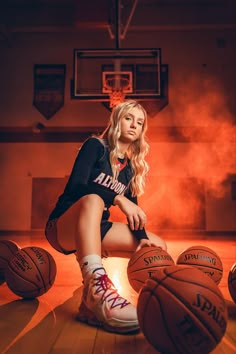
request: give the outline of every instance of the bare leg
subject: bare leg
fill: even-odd
[[[107,233],[101,244],[100,224],[102,215],[104,208],[104,203],[98,195],[92,194],[83,197],[76,203],[63,215],[58,219],[58,242],[66,250],[76,249],[78,258],[80,259],[89,254],[94,254],[115,257],[129,258],[138,246],[138,242],[135,238],[126,224],[118,223],[114,222],[112,228]],[[166,244],[163,239],[153,233],[147,232],[149,239],[154,241],[166,250]]]
[[[129,258],[136,249],[138,245],[138,241],[135,238],[127,225],[121,223],[115,222],[112,227],[107,233],[102,242],[102,255],[109,257],[116,257]],[[152,233],[148,232],[146,233],[151,241],[156,241],[154,242],[166,251],[167,248],[165,241],[158,236]]]
[[[78,258],[80,259],[89,254],[94,254],[101,255],[101,243],[100,224],[104,206],[103,200],[97,195],[91,194],[83,197],[77,202],[63,215],[59,218],[57,228],[58,226],[58,242],[66,250],[76,249]]]
[[[127,333],[139,330],[136,308],[125,299],[120,296],[111,281],[108,277],[102,265],[101,252],[101,240],[100,227],[101,219],[104,208],[104,202],[99,196],[92,194],[83,197],[64,214],[58,221],[57,227],[58,229],[58,242],[66,250],[77,249],[77,259],[79,260],[84,282],[84,287],[82,299],[77,317],[78,320],[89,324],[102,326],[108,331],[120,333]]]

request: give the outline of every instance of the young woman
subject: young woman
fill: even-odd
[[[138,330],[139,326],[135,307],[125,299],[120,296],[108,276],[102,264],[102,257],[129,257],[141,247],[154,245],[166,249],[166,245],[164,241],[154,234],[145,231],[146,216],[143,210],[138,206],[137,197],[143,193],[148,166],[145,160],[149,147],[145,139],[145,135],[147,128],[147,114],[143,107],[136,101],[126,101],[119,104],[113,109],[108,126],[100,137],[92,137],[87,139],[80,149],[76,159],[69,179],[64,191],[50,215],[46,227],[45,234],[51,245],[60,252],[67,254],[75,253],[81,269],[84,286],[82,300],[77,319],[92,325],[98,325],[111,332],[126,333]],[[118,206],[127,218],[127,224],[109,221],[110,214],[109,209],[113,205]]]

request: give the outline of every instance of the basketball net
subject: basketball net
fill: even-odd
[[[118,79],[114,76],[113,78],[109,77],[105,80],[105,84],[104,87],[107,91],[109,96],[110,105],[109,105],[112,110],[117,104],[118,104],[124,101],[125,99],[125,94],[130,86],[130,82],[128,78],[123,77],[119,77]]]
[[[123,91],[121,90],[123,89],[116,89],[114,90],[109,93],[110,101],[110,108],[113,108],[118,104],[124,101],[125,97],[125,95]]]

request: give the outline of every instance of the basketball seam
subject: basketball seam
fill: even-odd
[[[15,253],[13,253],[11,248],[10,247],[8,243],[4,243],[5,245],[14,256]],[[16,245],[16,251],[17,253],[18,248]],[[12,244],[17,245],[15,243]]]
[[[165,272],[169,270],[168,269],[167,266],[164,270],[163,268],[163,272],[167,275],[166,276],[172,275],[171,276],[176,273],[180,271],[181,271],[181,269],[177,269],[177,270],[172,272],[171,274]],[[218,292],[219,290],[220,295],[216,292],[215,292],[211,289],[210,289],[203,285],[200,285],[212,292],[216,295],[217,295],[218,298],[221,298],[220,294],[221,295],[220,289],[217,287]],[[182,281],[182,279],[178,279],[173,277],[173,279],[174,279],[178,281]],[[190,280],[188,281],[194,284],[199,285],[193,281]],[[186,266],[186,270],[188,268],[187,264]],[[191,267],[190,265],[189,268]],[[212,281],[214,282],[213,279]]]
[[[152,264],[151,266],[146,267],[133,270],[130,271],[129,269],[130,274],[135,273],[141,270],[146,270],[155,268],[156,269],[157,269],[168,266],[173,265],[174,265],[174,261],[173,263],[169,264],[171,263],[161,264],[162,265],[155,264],[157,265]]]
[[[2,244],[6,246],[13,256],[15,255],[15,254],[19,249],[19,248],[13,241],[9,241],[12,242],[13,245],[16,246],[16,250],[14,253],[12,250],[9,244],[9,243],[4,240],[3,240],[1,241],[0,241]],[[7,260],[5,259],[0,256],[0,258],[2,258],[3,260]]]
[[[172,278],[171,276],[176,273],[180,271],[181,270],[177,270],[175,271],[174,271],[170,274],[160,281],[159,285],[161,285],[165,288],[177,298],[181,300],[184,306],[186,306],[190,311],[190,308],[186,302],[184,300],[180,294],[178,294],[179,298],[177,296],[177,295],[172,288],[168,287],[165,283],[164,285],[163,282],[167,277]],[[219,298],[221,299],[221,298],[218,293],[214,292],[203,284],[201,284],[201,286],[211,292]],[[198,320],[205,325],[209,332],[216,341],[217,343],[217,340],[208,327],[204,320],[204,318],[202,322],[199,318]],[[193,281],[188,280],[188,283],[198,285],[198,283],[196,283]],[[174,280],[181,282],[185,281],[184,280],[176,279],[178,278],[173,277]],[[164,269],[164,272],[166,275],[165,270],[167,269]],[[196,318],[195,314],[194,315]]]
[[[34,264],[36,268],[37,269],[39,274],[40,274],[40,277],[42,281],[45,292],[47,290],[45,282],[41,273],[41,270],[40,269],[34,261],[31,255],[27,253],[25,249],[23,251],[27,254]],[[30,247],[31,249],[33,248],[31,247]]]
[[[14,273],[14,276],[18,276],[16,277],[23,279],[29,283],[30,284],[35,285],[36,289],[40,290],[42,288],[39,288],[38,284],[33,281],[28,279],[22,275],[20,275],[14,272],[14,269],[11,265],[10,263],[9,266],[9,267]],[[10,289],[18,295],[21,296],[25,297],[23,295],[19,295],[21,292],[17,290],[15,290],[13,286],[10,283],[9,285],[9,280],[7,276],[6,281]],[[24,290],[24,294],[27,293],[32,292],[35,290]],[[37,296],[39,296],[38,294]]]
[[[148,292],[149,297],[145,304],[145,308],[143,311],[143,323],[145,323],[146,316],[145,318],[145,316],[147,307],[148,307],[150,300],[154,298],[159,304],[160,306],[161,316],[163,321],[165,325],[165,329],[168,337],[174,347],[179,350],[178,345],[172,338],[169,328],[168,329],[166,318],[165,320],[163,309],[159,300],[155,295],[153,290],[154,290],[160,285],[158,284],[157,284],[154,289],[150,290],[145,290],[141,293]],[[145,328],[142,329],[142,330],[146,337],[149,338],[149,339],[150,344],[152,342],[148,334],[145,330]],[[181,353],[181,350],[178,352]],[[188,354],[187,352],[186,354]]]
[[[209,334],[215,342],[216,344],[218,341],[216,337],[212,331],[211,332],[211,327],[207,325],[206,321],[202,320],[199,318],[198,318],[196,314],[191,311],[191,306],[188,305],[188,303],[186,303],[182,297],[178,294],[178,298],[177,295],[174,293],[173,293],[172,289],[170,289],[166,286],[165,285],[166,290],[173,294],[177,300],[177,301],[182,303],[183,304],[185,308],[187,308],[193,317],[195,318],[196,322],[200,323],[202,326],[202,327],[206,328]]]
[[[214,270],[221,271],[219,272],[223,273],[223,270],[219,268],[214,268],[204,264],[191,263],[187,262],[186,263],[182,263],[178,261],[177,260],[176,264],[183,265],[192,266],[203,267]]]
[[[38,271],[39,274],[42,281],[43,288],[44,288],[44,292],[47,291],[44,280],[41,274],[40,270],[35,263],[30,255],[27,253],[25,249],[21,249],[21,251],[25,253],[32,261]],[[16,272],[15,275],[16,276],[20,277],[29,283],[35,285],[36,289],[41,290],[42,288],[40,288],[38,284],[34,281],[27,278],[23,276],[23,274],[19,276]],[[10,262],[9,264],[9,268],[13,271],[14,271],[14,269]],[[19,290],[18,292],[17,290],[16,293],[20,294]],[[14,289],[13,285],[12,287],[12,291]],[[8,283],[9,288],[11,288],[11,285],[10,287]],[[26,291],[26,293],[28,292],[30,291]],[[20,296],[22,296],[21,294]],[[39,296],[38,294],[37,296]],[[25,294],[25,291],[24,292]]]
[[[207,247],[203,246],[192,246],[194,247],[190,247],[186,249],[182,252],[180,253],[182,254],[186,252],[187,251],[201,251],[201,252],[205,251],[217,256],[219,255],[213,250]]]
[[[52,285],[54,283],[55,277],[53,277],[51,278],[52,273],[51,270],[51,263],[55,263],[55,262],[52,256],[49,255],[51,254],[46,253],[46,254],[48,261],[48,266],[49,264],[48,270],[48,274],[49,284]],[[56,264],[55,265],[56,267]],[[56,274],[55,275],[56,277]]]

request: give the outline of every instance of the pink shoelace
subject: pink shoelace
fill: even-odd
[[[95,278],[95,282],[94,286],[96,286],[96,294],[103,292],[102,299],[103,302],[107,300],[110,304],[111,309],[119,306],[121,309],[130,304],[127,300],[123,298],[118,294],[117,290],[112,282],[109,278],[107,274],[103,274],[95,273],[99,276]]]

